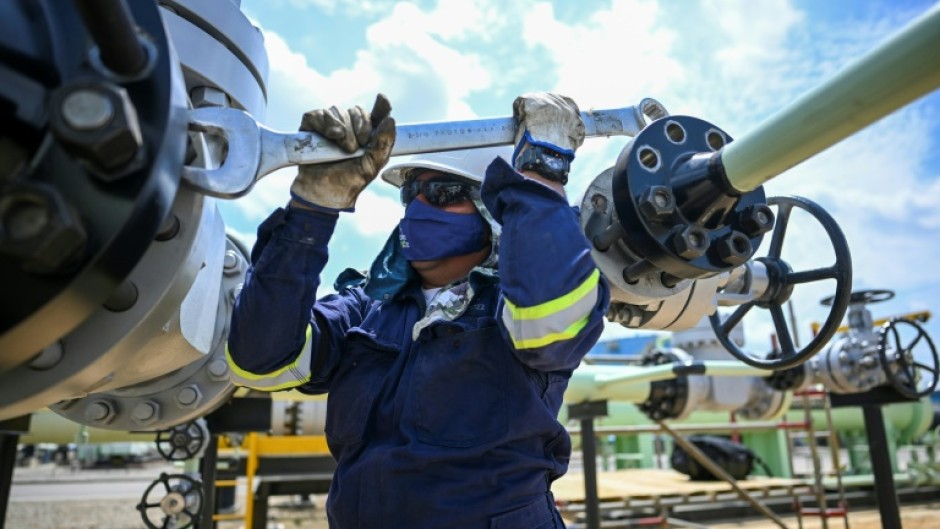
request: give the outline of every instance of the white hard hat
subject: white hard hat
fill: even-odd
[[[402,156],[388,165],[381,174],[382,179],[399,188],[403,183],[407,172],[413,169],[420,168],[437,170],[465,178],[476,183],[481,183],[485,174],[486,169],[496,157],[500,156],[509,162],[514,148],[510,145],[502,146]]]

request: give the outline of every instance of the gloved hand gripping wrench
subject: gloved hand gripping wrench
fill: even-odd
[[[207,168],[185,165],[182,172],[183,181],[210,196],[232,199],[247,194],[256,182],[273,171],[287,166],[330,162],[362,155],[362,150],[351,153],[344,152],[332,142],[312,132],[283,133],[272,130],[260,124],[247,112],[231,108],[208,107],[189,110],[189,131],[222,137],[227,144],[227,153],[218,168]],[[397,125],[392,156],[486,147],[513,144],[517,124],[512,117]],[[585,126],[586,137],[634,136],[647,125],[647,118],[654,120],[669,115],[664,107],[655,99],[645,98],[637,105],[617,109],[591,110],[581,113]]]

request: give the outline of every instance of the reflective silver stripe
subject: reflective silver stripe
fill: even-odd
[[[226,347],[226,357],[230,370],[230,378],[236,385],[248,387],[263,391],[277,391],[297,387],[306,383],[311,379],[312,333],[312,327],[308,325],[305,343],[299,354],[292,363],[268,374],[258,374],[247,371],[239,367],[234,361]]]
[[[528,349],[540,347],[556,342],[572,338],[578,334],[585,326],[591,311],[596,303],[598,294],[597,276],[591,275],[595,282],[585,293],[576,299],[572,300],[564,307],[548,313],[541,317],[525,317],[525,312],[531,309],[519,309],[506,300],[502,312],[502,320],[511,338],[516,349]]]

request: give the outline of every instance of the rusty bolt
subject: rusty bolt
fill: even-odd
[[[734,266],[742,264],[750,258],[753,249],[749,238],[741,232],[736,231],[733,231],[719,239],[714,247],[718,257],[723,263]]]
[[[126,169],[137,157],[143,145],[143,140],[136,110],[125,89],[117,85],[104,82],[80,81],[63,87],[53,94],[50,104],[50,122],[53,133],[61,145],[72,155],[87,162],[92,170],[104,180],[113,180],[127,173]]]
[[[75,264],[87,244],[87,236],[84,226],[56,189],[44,184],[29,183],[14,187],[0,198],[0,254],[18,259],[23,270],[32,273],[53,273],[65,271]]]
[[[705,254],[709,247],[710,241],[707,231],[700,227],[692,225],[686,225],[685,227],[674,231],[670,240],[674,250],[682,258],[688,260],[692,260]]]
[[[638,205],[641,212],[648,220],[661,220],[671,215],[675,209],[676,203],[672,192],[669,187],[656,185],[646,188],[640,197]]]
[[[764,204],[754,204],[743,209],[739,214],[738,221],[741,231],[749,237],[755,237],[763,234],[769,231],[773,228],[775,220],[774,213],[768,205]]]

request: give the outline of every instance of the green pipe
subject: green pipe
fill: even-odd
[[[639,403],[644,401],[649,397],[650,383],[675,378],[680,375],[762,376],[766,376],[767,371],[755,368],[734,360],[722,361],[710,361],[687,364],[666,364],[651,366],[619,366],[583,364],[574,371],[564,398],[566,402],[575,403],[591,400],[613,400]]]
[[[883,411],[890,431],[896,434],[896,441],[901,444],[907,444],[922,437],[929,429],[933,415],[933,410],[930,398],[926,397],[918,401],[898,403],[885,406]],[[608,407],[608,416],[596,420],[596,428],[623,426],[655,426],[654,422],[647,418],[634,404],[627,402],[609,402]],[[831,408],[833,426],[837,432],[863,432],[865,427],[861,411],[858,407]],[[712,425],[729,423],[730,412],[694,411],[686,419],[670,422],[675,426],[687,424],[692,425]],[[798,407],[790,407],[783,420],[794,423],[798,423],[804,421],[804,411]],[[822,430],[825,423],[824,410],[811,410],[811,415],[815,430]],[[739,420],[738,425],[748,425],[754,423],[768,424],[768,420],[753,421]],[[566,422],[566,409],[564,406],[558,419]],[[706,428],[713,433],[730,433],[733,428],[728,427],[724,432],[715,432],[713,428]],[[751,430],[745,426],[741,431]]]
[[[83,426],[51,411],[47,407],[32,413],[30,420],[30,429],[29,433],[20,437],[19,443],[27,444],[50,443],[63,444],[74,443]],[[156,438],[156,432],[133,433],[132,432],[84,427],[85,432],[87,432],[87,442],[92,444],[118,442],[154,442]]]
[[[894,434],[894,441],[904,445],[918,439],[927,433],[933,417],[933,408],[928,396],[917,401],[891,404],[883,406],[883,413],[888,430]],[[840,432],[865,432],[865,425],[863,415],[860,407],[842,407],[831,409],[832,419],[835,429]],[[815,430],[824,430],[825,420],[825,411],[816,409],[811,411],[811,415]],[[786,413],[786,420],[796,422],[804,421],[804,412],[802,408],[794,406]]]
[[[940,87],[940,4],[938,4],[890,39],[837,74],[831,79],[807,93],[763,122],[754,130],[726,145],[720,155],[728,181],[738,191],[747,192],[836,143],[895,110]]]

